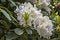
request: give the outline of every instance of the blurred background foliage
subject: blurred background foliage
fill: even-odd
[[[40,39],[38,34],[37,34],[36,30],[30,29],[28,27],[26,31],[26,28],[22,28],[22,26],[20,26],[17,19],[15,18],[17,17],[16,13],[14,13],[15,8],[16,10],[16,5],[19,5],[21,3],[27,2],[27,0],[0,0],[0,40],[47,40],[45,39],[40,38],[42,39]],[[51,0],[51,4],[50,9],[51,7],[51,13],[49,15],[51,20],[52,18],[54,25],[55,29],[53,30],[56,30],[52,33],[54,34],[52,35],[50,40],[60,40],[60,0]],[[47,12],[42,12],[45,14]]]

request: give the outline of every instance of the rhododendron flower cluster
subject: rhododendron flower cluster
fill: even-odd
[[[33,27],[35,27],[33,28],[38,31],[36,32],[41,36],[45,38],[47,38],[51,36],[52,35],[53,27],[52,21],[50,20],[48,16],[43,16],[43,13],[42,15],[41,10],[38,10],[36,6],[34,6],[30,3],[28,2],[27,4],[26,2],[24,3],[20,5],[19,4],[19,8],[18,6],[14,12],[17,13],[17,20],[18,20],[20,25],[23,25],[23,27],[27,27],[25,26],[31,27],[29,26]],[[33,23],[33,26],[32,25]]]

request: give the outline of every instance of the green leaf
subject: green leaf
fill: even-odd
[[[6,35],[6,40],[10,40],[14,39],[18,37],[14,32],[8,32]]]
[[[54,19],[56,15],[57,17],[58,13],[59,12],[54,13],[56,12],[52,10],[51,18]]]
[[[2,37],[1,38],[0,40],[4,40],[4,36]]]
[[[60,23],[60,16],[56,15],[58,16],[55,16],[54,20],[55,20]]]
[[[0,6],[0,8],[5,10],[9,15],[13,16],[11,12],[6,8],[2,6]]]
[[[3,16],[4,14],[6,18],[11,21],[11,19],[9,15],[5,10],[1,9],[0,10],[3,14]]]
[[[12,20],[17,22],[18,23],[16,19],[13,17],[13,13],[12,13],[6,8],[2,6],[0,6],[0,8],[5,10],[9,15],[12,19]]]
[[[8,0],[15,6],[18,6],[15,4],[16,3],[12,1],[12,0]]]
[[[5,26],[3,27],[6,28],[8,31],[9,27],[8,24],[6,24],[8,23],[3,20],[0,20],[0,23]]]
[[[12,19],[18,23],[18,22],[12,15],[11,17]]]
[[[6,2],[6,0],[1,0],[1,2]]]
[[[17,29],[14,29],[14,31],[17,35],[21,35],[25,32],[19,28],[15,28]]]
[[[58,12],[54,13],[57,15],[58,15]]]
[[[28,34],[32,34],[32,30],[28,29],[26,29],[26,31]]]

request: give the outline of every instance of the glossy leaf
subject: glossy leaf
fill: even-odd
[[[14,32],[8,32],[6,36],[6,40],[10,40],[14,39],[18,37]]]
[[[0,10],[7,19],[11,21],[11,19],[9,15],[5,10],[1,9]]]
[[[15,28],[17,29],[14,29],[14,31],[17,35],[21,35],[25,32],[19,28]]]
[[[28,29],[26,31],[28,34],[32,34],[32,30]]]

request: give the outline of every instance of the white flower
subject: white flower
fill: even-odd
[[[40,5],[45,4],[43,5],[48,6],[50,4],[50,0],[39,0],[39,3]]]
[[[50,0],[39,0],[37,4],[40,9],[44,8],[42,9],[45,9],[49,14],[51,10],[48,6],[49,4],[50,6]]]
[[[48,23],[45,23],[41,25],[37,26],[37,31],[40,36],[45,38],[49,38],[52,34],[53,29],[52,25],[50,26],[51,25],[47,22]]]
[[[38,34],[43,37],[46,38],[50,37],[52,35],[53,27],[52,21],[50,20],[48,16],[43,16],[40,9],[39,11],[36,7],[37,6],[33,6],[31,3],[27,2],[29,3],[24,2],[26,3],[22,4],[18,7],[17,8],[14,12],[17,13],[17,18],[19,22],[19,24],[25,26],[23,27],[30,26],[32,27],[32,23],[35,29],[36,31],[37,29]]]
[[[41,11],[39,10],[34,6],[30,3],[28,2],[29,3],[24,2],[26,3],[22,4],[18,7],[17,8],[14,12],[17,13],[17,18],[21,26],[22,25],[26,25],[27,22],[27,25],[31,26],[32,25],[32,21],[34,21],[34,20],[38,15],[41,16],[42,16]]]
[[[46,38],[50,37],[52,35],[52,31],[51,30],[53,29],[49,30],[49,26],[41,25],[39,26],[37,26],[37,31],[40,36]]]
[[[48,16],[41,16],[36,19],[34,24],[35,24],[34,28],[36,29],[39,35],[45,38],[47,38],[51,36],[52,35],[53,27],[52,21],[50,20]]]

